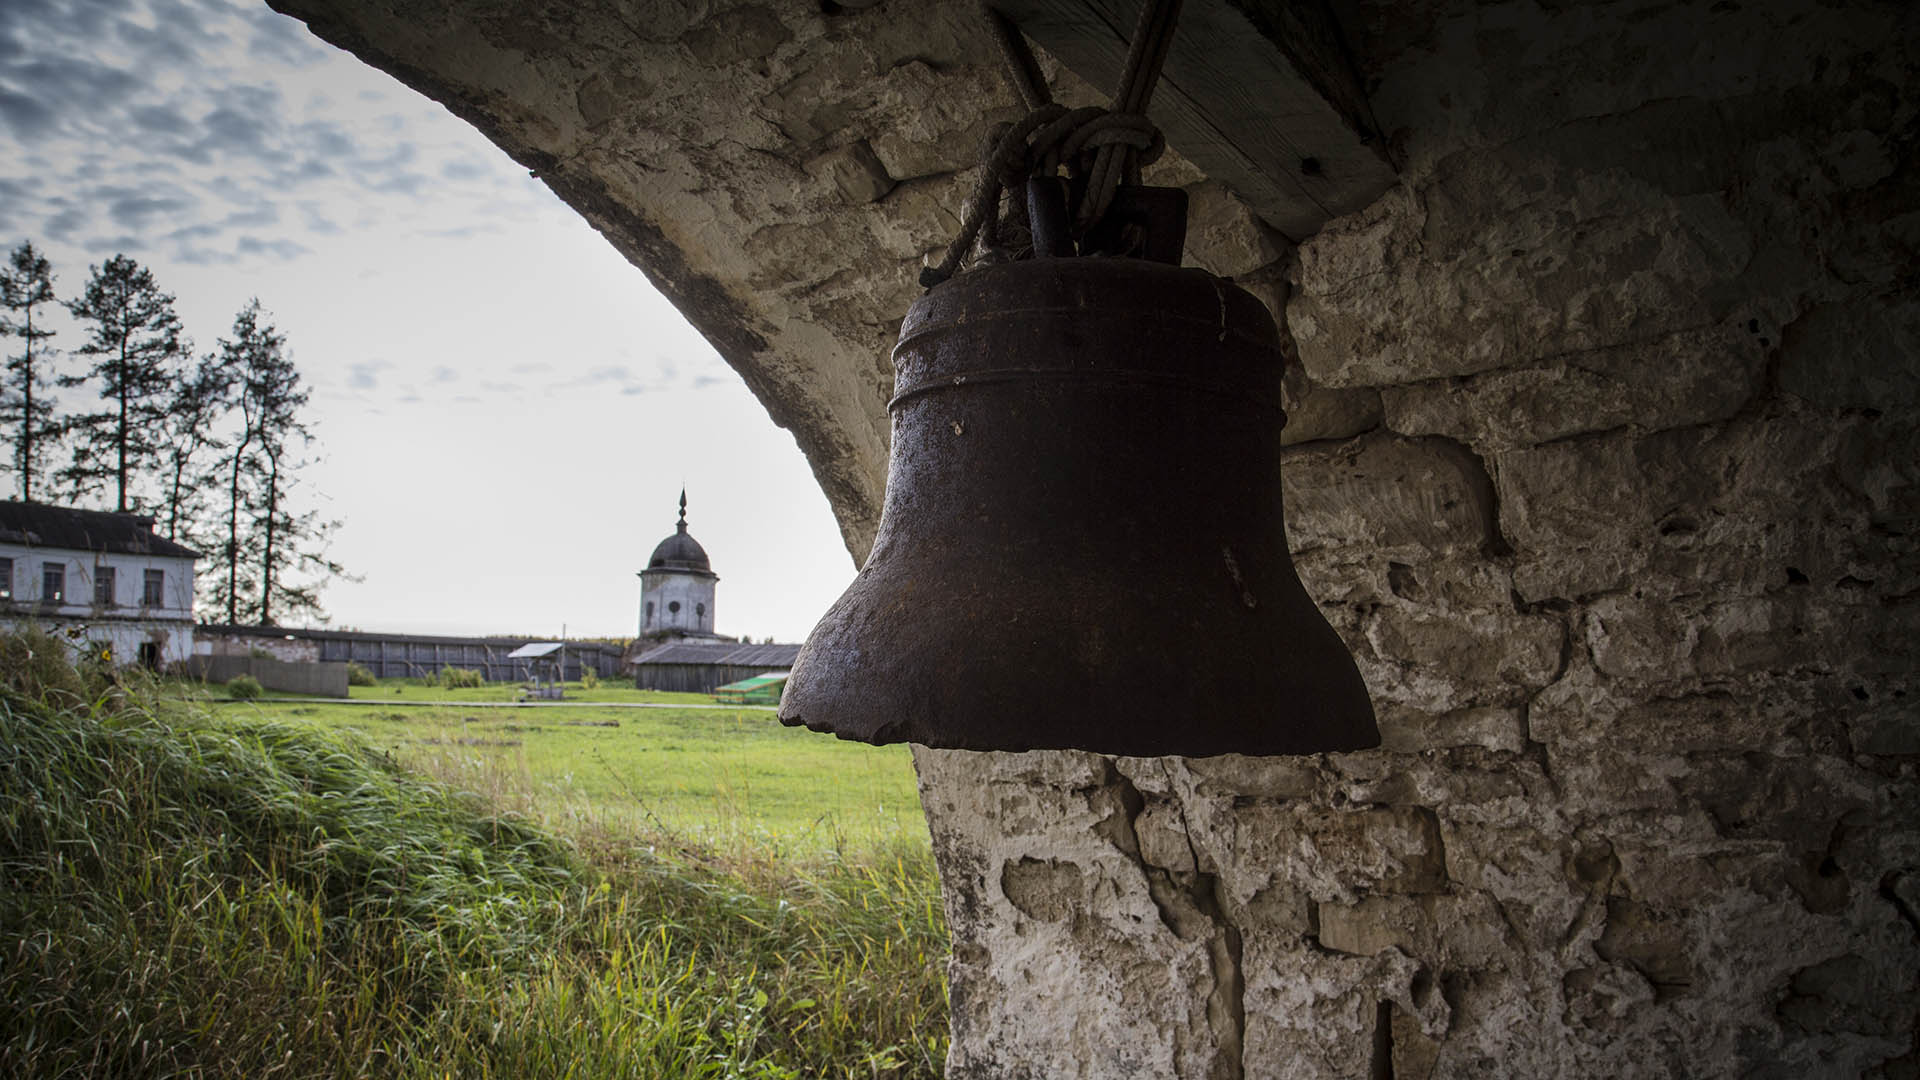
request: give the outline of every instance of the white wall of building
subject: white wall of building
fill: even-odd
[[[713,634],[716,578],[676,572],[650,570],[642,573],[641,634],[669,631],[704,634]]]
[[[83,639],[108,646],[117,660],[129,663],[139,660],[143,643],[158,645],[161,665],[185,660],[193,651],[194,563],[190,558],[76,551],[0,542],[0,610],[9,624],[34,621],[51,630],[80,626]],[[49,595],[49,567],[59,570],[59,595]],[[157,596],[147,596],[147,572],[157,571]]]

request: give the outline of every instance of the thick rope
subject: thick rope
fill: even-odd
[[[1087,182],[1075,216],[1074,233],[1082,236],[1106,214],[1121,183],[1139,184],[1141,170],[1164,152],[1164,137],[1145,115],[1168,50],[1181,0],[1146,0],[1111,107],[1068,110],[1054,103],[1024,37],[1006,16],[987,6],[986,20],[1001,55],[1007,80],[1030,112],[1020,123],[996,127],[983,154],[979,182],[968,201],[961,227],[939,265],[922,269],[920,284],[927,289],[952,277],[977,243],[1012,259],[1031,253],[1031,240],[1024,191],[1028,177],[1056,175],[1062,166]],[[1002,218],[1003,196],[1008,212]]]

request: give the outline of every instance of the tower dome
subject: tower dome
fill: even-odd
[[[713,637],[715,586],[718,579],[702,546],[689,534],[686,518],[686,492],[682,490],[676,531],[656,545],[642,572],[642,596],[639,635]]]
[[[648,561],[648,569],[672,569],[698,572],[711,573],[711,566],[707,555],[701,545],[688,533],[682,503],[682,518],[678,523],[676,532],[660,542],[654,550]]]

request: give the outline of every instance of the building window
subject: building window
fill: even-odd
[[[150,607],[164,607],[164,594],[165,574],[163,569],[145,569],[143,582],[142,605]]]
[[[13,586],[13,560],[9,558],[0,558],[0,600],[12,600],[14,595]]]
[[[94,589],[93,604],[98,607],[112,607],[115,602],[116,569],[112,567],[96,565],[94,577]]]
[[[64,566],[56,563],[44,563],[43,568],[43,580],[41,598],[42,602],[51,604],[64,602]]]

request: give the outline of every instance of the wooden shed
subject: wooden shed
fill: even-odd
[[[718,687],[772,671],[789,669],[800,651],[799,644],[759,644],[728,642],[678,640],[664,643],[638,656],[633,662],[636,688],[681,692],[713,693]]]

